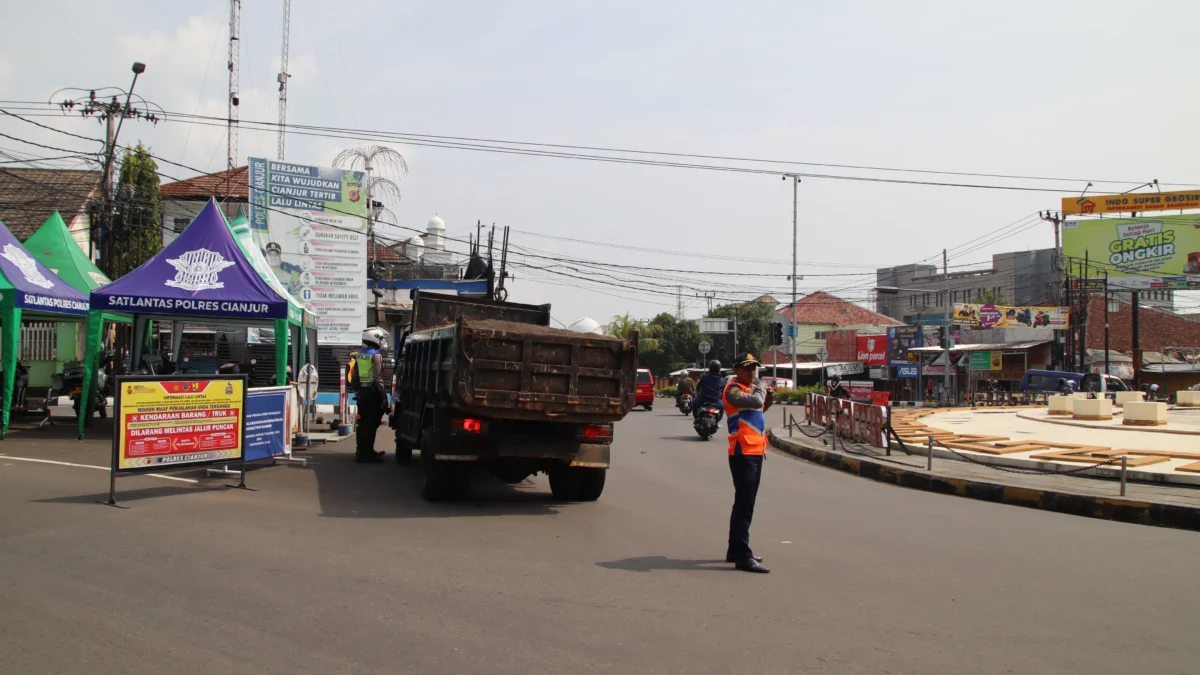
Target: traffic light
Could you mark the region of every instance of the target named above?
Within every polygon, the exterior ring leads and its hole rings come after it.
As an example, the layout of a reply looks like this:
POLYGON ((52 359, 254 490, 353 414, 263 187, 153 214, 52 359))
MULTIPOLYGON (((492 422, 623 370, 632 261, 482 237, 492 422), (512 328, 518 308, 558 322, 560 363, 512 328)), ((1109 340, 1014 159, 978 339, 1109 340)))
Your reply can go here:
POLYGON ((783 335, 783 324, 779 322, 773 322, 770 326, 770 342, 771 346, 778 346, 784 344, 783 335))
POLYGON ((948 328, 945 326, 940 326, 938 329, 938 346, 944 349, 949 347, 948 336, 948 328))

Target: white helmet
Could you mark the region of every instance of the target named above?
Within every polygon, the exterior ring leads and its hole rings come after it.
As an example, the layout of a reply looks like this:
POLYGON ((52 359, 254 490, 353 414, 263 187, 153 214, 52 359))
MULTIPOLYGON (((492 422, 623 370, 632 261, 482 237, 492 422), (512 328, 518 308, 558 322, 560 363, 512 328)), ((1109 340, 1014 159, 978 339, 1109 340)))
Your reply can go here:
POLYGON ((387 345, 387 332, 383 329, 379 327, 374 327, 363 330, 362 337, 362 342, 366 345, 368 344, 382 349, 387 345))

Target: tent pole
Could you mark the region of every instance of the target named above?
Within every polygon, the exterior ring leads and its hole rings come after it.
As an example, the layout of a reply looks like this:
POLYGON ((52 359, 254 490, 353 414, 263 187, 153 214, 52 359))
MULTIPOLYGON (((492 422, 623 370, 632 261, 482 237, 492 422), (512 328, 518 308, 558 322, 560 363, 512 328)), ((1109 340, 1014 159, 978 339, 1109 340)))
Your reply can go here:
POLYGON ((177 373, 179 367, 178 365, 181 361, 180 352, 183 333, 184 323, 177 319, 172 322, 171 349, 171 354, 177 365, 177 373))
MULTIPOLYGON (((95 397, 93 393, 97 386, 96 377, 102 345, 104 321, 103 314, 100 310, 89 311, 86 327, 86 346, 83 367, 82 401, 91 401, 95 397)), ((81 410, 87 410, 78 418, 78 439, 83 440, 86 424, 90 419, 92 407, 81 405, 81 410)), ((118 411, 114 410, 112 417, 116 418, 118 411)), ((115 381, 113 385, 115 391, 115 381)))
POLYGON ((139 314, 133 314, 133 341, 131 353, 131 361, 128 367, 128 371, 132 372, 140 369, 143 353, 143 348, 145 337, 145 322, 139 314))
POLYGON ((3 366, 3 380, 4 390, 2 400, 3 408, 0 429, 0 438, 4 437, 7 433, 10 421, 11 407, 19 350, 19 332, 21 316, 21 310, 17 308, 4 310, 0 317, 0 339, 2 343, 0 350, 3 366))
POLYGON ((286 319, 277 319, 274 321, 275 343, 276 373, 275 381, 277 386, 284 386, 287 382, 286 374, 288 362, 288 352, 289 328, 288 323, 286 319))

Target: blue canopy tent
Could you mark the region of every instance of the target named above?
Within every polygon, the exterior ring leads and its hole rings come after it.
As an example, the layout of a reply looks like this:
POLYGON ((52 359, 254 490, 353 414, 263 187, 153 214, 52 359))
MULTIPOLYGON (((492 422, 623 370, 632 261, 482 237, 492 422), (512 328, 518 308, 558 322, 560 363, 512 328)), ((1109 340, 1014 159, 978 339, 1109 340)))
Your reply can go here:
POLYGON ((44 318, 61 320, 84 321, 88 316, 88 304, 86 296, 66 283, 33 257, 0 221, 0 343, 0 360, 3 364, 3 409, 0 415, 0 438, 8 431, 19 350, 20 325, 23 318, 31 319, 44 318))
MULTIPOLYGON (((90 299, 90 315, 98 319, 88 325, 88 353, 99 353, 100 337, 98 316, 102 313, 125 313, 133 316, 134 338, 133 364, 140 364, 147 325, 153 320, 178 322, 190 318, 213 322, 255 325, 272 322, 278 339, 275 344, 277 382, 286 382, 289 325, 304 326, 304 310, 281 295, 262 277, 238 245, 228 223, 213 199, 208 203, 179 237, 139 268, 106 286, 93 290, 90 299)), ((95 362, 90 358, 85 364, 84 401, 88 400, 94 381, 95 362)), ((81 415, 79 433, 82 438, 86 417, 81 415)))

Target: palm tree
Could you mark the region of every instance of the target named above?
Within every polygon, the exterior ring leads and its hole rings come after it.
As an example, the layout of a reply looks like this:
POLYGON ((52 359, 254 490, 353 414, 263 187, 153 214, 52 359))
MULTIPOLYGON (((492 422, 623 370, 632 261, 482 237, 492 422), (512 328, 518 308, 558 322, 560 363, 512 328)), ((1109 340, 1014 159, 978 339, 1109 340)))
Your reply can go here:
POLYGON ((1008 305, 1008 301, 1001 293, 993 289, 990 289, 976 295, 971 301, 974 304, 1008 305))
POLYGON ((614 316, 606 329, 606 334, 624 339, 630 338, 635 331, 639 334, 638 347, 640 352, 647 353, 657 351, 661 345, 660 335, 661 327, 656 324, 649 323, 643 320, 631 318, 628 312, 623 315, 614 316))
MULTIPOLYGON (((395 215, 384 204, 384 199, 390 198, 400 202, 401 196, 397 181, 407 176, 409 171, 406 161, 401 153, 389 147, 380 145, 369 145, 342 150, 333 160, 334 166, 351 169, 363 169, 367 175, 366 187, 367 203, 367 229, 371 244, 370 253, 373 274, 378 278, 380 270, 375 269, 374 223, 380 219, 385 213, 395 220, 395 215), (385 175, 375 176, 372 172, 379 170, 385 175), (373 206, 376 201, 381 203, 380 209, 373 206)), ((381 221, 396 226, 396 222, 381 221)))

